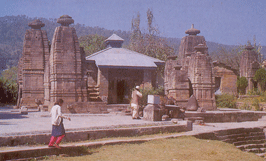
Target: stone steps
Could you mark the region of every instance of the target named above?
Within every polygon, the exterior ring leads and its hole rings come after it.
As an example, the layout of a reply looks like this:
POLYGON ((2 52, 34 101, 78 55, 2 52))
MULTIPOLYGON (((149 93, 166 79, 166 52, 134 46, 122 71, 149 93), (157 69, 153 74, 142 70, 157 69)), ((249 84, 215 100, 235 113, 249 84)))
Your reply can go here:
POLYGON ((261 157, 266 158, 266 153, 254 153, 257 155, 261 157))
POLYGON ((266 148, 266 144, 265 135, 263 128, 251 128, 247 129, 243 128, 238 128, 240 129, 231 129, 223 131, 218 131, 214 132, 217 139, 218 140, 225 142, 230 143, 234 145, 239 149, 246 152, 251 152, 257 154, 258 156, 265 157, 266 148))
POLYGON ((261 144, 266 142, 265 138, 264 140, 250 140, 242 141, 234 142, 233 145, 238 146, 248 144, 261 144))
POLYGON ((99 91, 99 87, 97 86, 88 86, 88 96, 90 101, 99 101, 100 100, 99 91))
POLYGON ((260 140, 265 139, 265 136, 263 135, 260 135, 256 136, 252 136, 240 137, 232 139, 228 139, 220 140, 228 143, 235 143, 242 142, 242 140, 244 144, 246 141, 260 140))
POLYGON ((221 140, 232 139, 233 140, 234 139, 246 137, 250 137, 250 135, 255 136, 259 136, 260 135, 264 136, 264 133, 262 132, 254 132, 252 133, 244 133, 238 134, 224 135, 220 136, 222 135, 217 135, 219 136, 216 135, 220 141, 221 140))
POLYGON ((263 144, 247 144, 236 146, 238 149, 242 150, 246 149, 259 148, 266 148, 266 143, 261 143, 263 144))

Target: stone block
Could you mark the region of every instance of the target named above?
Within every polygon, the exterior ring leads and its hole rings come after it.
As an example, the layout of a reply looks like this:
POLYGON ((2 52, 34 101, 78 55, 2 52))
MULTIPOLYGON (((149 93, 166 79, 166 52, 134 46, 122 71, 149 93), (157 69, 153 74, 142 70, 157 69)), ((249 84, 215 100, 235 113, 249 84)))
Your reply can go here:
POLYGON ((163 115, 162 117, 162 121, 166 121, 170 120, 168 115, 163 115))
POLYGON ((160 96, 158 95, 148 95, 148 104, 156 104, 156 105, 160 104, 160 96))
POLYGON ((157 105, 153 105, 149 104, 144 108, 143 113, 143 120, 152 121, 162 121, 162 113, 163 113, 159 106, 157 105))
POLYGON ((24 115, 28 115, 28 108, 24 106, 22 106, 21 109, 21 114, 24 115))
POLYGON ((188 131, 192 131, 193 129, 193 122, 188 120, 187 123, 187 129, 188 131))

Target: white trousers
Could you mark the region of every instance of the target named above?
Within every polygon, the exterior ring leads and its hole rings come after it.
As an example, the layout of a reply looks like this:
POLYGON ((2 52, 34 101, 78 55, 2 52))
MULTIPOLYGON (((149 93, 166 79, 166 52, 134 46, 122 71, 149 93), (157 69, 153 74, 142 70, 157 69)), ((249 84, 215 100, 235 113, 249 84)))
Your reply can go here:
POLYGON ((139 106, 135 104, 131 104, 132 108, 133 108, 132 117, 133 118, 138 118, 139 116, 139 106))

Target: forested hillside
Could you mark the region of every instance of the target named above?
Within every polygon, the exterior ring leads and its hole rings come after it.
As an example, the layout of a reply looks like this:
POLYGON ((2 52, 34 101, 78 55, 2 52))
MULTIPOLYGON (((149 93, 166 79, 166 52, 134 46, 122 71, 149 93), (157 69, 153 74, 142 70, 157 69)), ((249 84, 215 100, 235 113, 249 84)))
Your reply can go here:
MULTIPOLYGON (((27 29, 31 29, 27 24, 37 18, 31 18, 24 15, 20 15, 18 16, 10 16, 0 17, 0 72, 8 67, 16 66, 21 55, 22 51, 24 35, 27 29)), ((73 27, 75 27, 78 37, 84 36, 86 35, 97 34, 101 36, 108 37, 115 33, 121 37, 125 40, 124 47, 128 45, 130 41, 130 31, 124 31, 118 30, 118 31, 103 29, 105 28, 87 26, 80 24, 74 24, 73 27)), ((52 41, 52 37, 54 33, 55 28, 60 25, 56 21, 56 19, 52 19, 38 18, 46 25, 42 29, 47 31, 49 41, 52 41)), ((224 45, 212 42, 207 42, 208 49, 210 55, 215 54, 222 48, 230 51, 235 48, 237 48, 237 46, 224 45)), ((177 54, 178 49, 181 39, 182 38, 165 38, 171 47, 175 48, 175 53, 177 54)), ((263 46, 261 53, 264 54, 265 50, 263 46)), ((185 32, 184 35, 185 37, 185 32)))

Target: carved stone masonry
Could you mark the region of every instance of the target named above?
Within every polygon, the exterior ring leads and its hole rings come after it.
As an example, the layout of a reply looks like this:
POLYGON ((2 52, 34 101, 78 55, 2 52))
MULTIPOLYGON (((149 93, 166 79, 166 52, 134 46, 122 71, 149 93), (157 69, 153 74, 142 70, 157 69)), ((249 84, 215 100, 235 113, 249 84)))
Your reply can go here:
POLYGON ((250 43, 245 47, 245 49, 242 54, 240 64, 240 77, 246 77, 248 81, 248 87, 246 88, 246 92, 253 90, 255 84, 256 87, 255 81, 254 83, 253 78, 255 75, 256 69, 257 71, 260 67, 260 65, 258 61, 258 55, 254 49, 253 51, 254 47, 252 47, 250 43))
POLYGON ((43 86, 48 80, 44 77, 44 73, 49 69, 49 66, 45 60, 49 58, 49 46, 46 31, 41 30, 41 26, 42 27, 46 25, 37 19, 33 21, 28 24, 32 29, 27 30, 25 35, 23 47, 23 51, 22 56, 19 63, 19 91, 18 106, 36 106, 36 103, 40 102, 44 102, 45 94, 45 90, 50 88, 47 86, 43 86))
POLYGON ((51 104, 52 103, 58 100, 56 99, 62 98, 66 102, 82 102, 87 101, 87 95, 85 81, 83 78, 81 56, 78 38, 74 27, 69 27, 69 25, 75 22, 69 15, 65 15, 61 17, 56 21, 62 25, 58 27, 55 30, 51 47, 50 64, 50 84, 51 82, 50 100, 51 104))

